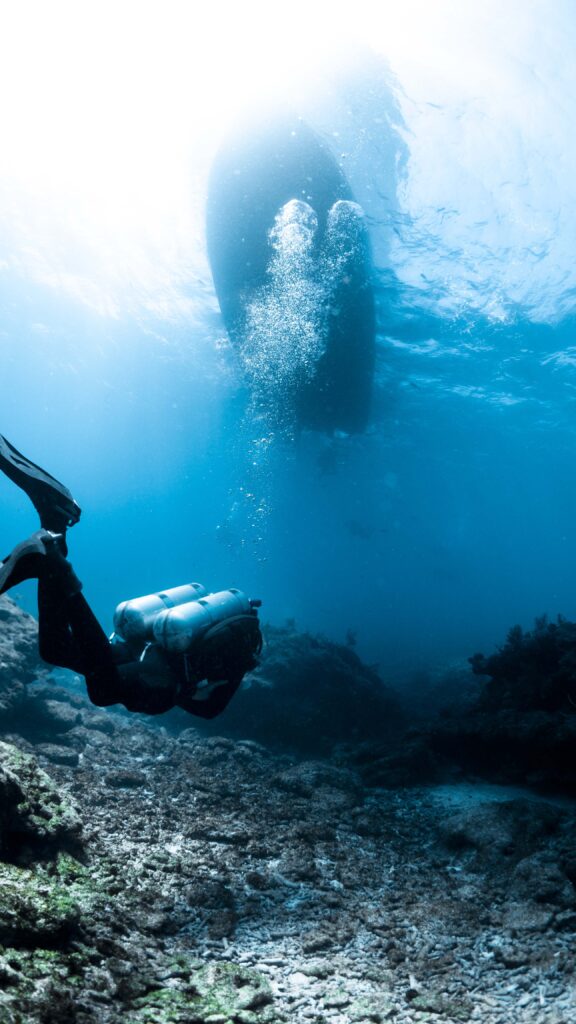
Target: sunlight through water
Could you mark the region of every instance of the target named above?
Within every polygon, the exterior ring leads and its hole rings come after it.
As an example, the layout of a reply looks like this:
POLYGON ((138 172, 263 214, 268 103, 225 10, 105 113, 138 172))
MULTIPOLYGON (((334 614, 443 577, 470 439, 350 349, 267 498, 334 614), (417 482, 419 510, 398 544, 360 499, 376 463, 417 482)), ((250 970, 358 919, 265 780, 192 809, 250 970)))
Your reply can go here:
POLYGON ((571 311, 576 280, 570 245, 575 229, 573 125, 576 105, 575 68, 570 56, 576 36, 576 20, 566 0, 496 3, 408 0, 404 3, 359 1, 345 20, 328 3, 275 5, 254 2, 204 5, 196 12, 188 3, 24 2, 4 11, 0 52, 0 84, 5 98, 0 114, 3 155, 0 183, 3 260, 109 315, 140 306, 174 316, 196 314, 188 285, 196 281, 207 309, 212 302, 204 255, 203 216, 206 174, 221 135, 240 113, 259 102, 293 103, 323 131, 328 131, 327 108, 338 109, 349 127, 347 162, 354 176, 354 147, 369 135, 376 146, 389 112, 380 109, 378 88, 360 112, 342 85, 348 63, 361 75, 370 53, 384 60, 379 72, 396 102, 409 159, 397 183, 398 224, 384 251, 400 281, 448 316, 474 307, 495 318, 507 318, 518 304, 534 319, 553 320, 571 311))
MULTIPOLYGON (((120 599, 182 582, 182 577, 233 580, 265 598, 270 622, 296 616, 299 625, 342 638, 351 629, 370 658, 446 652, 470 655, 478 643, 497 641, 509 625, 545 611, 573 613, 576 360, 574 338, 576 203, 576 14, 572 0, 360 0, 343 10, 328 2, 194 4, 180 0, 21 1, 3 6, 0 39, 0 274, 3 428, 19 447, 71 485, 87 515, 74 535, 74 556, 103 619, 120 599), (208 263, 205 220, 209 173, 223 139, 249 113, 264 110, 300 115, 338 164, 369 233, 377 311, 376 370, 368 428, 358 435, 304 431, 287 450, 245 383, 272 382, 279 406, 312 372, 325 343, 317 321, 319 295, 306 265, 305 243, 293 253, 282 230, 269 240, 275 254, 268 283, 250 308, 250 340, 243 355, 227 336, 208 263), (111 550, 119 563, 118 580, 101 555, 111 550), (271 327, 281 323, 289 352, 271 327)), ((3 488, 3 526, 11 542, 33 527, 21 496, 3 488)))

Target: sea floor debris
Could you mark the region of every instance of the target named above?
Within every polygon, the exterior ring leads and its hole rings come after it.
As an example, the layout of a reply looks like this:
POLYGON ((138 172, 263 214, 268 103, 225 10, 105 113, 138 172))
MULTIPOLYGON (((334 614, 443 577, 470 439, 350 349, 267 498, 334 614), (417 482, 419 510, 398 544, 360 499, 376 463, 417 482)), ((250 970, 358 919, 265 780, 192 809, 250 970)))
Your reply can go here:
POLYGON ((50 745, 34 745, 12 734, 10 741, 33 755, 83 821, 82 847, 76 854, 27 851, 26 865, 2 863, 3 887, 0 1020, 45 1024, 52 1021, 158 1024, 181 1021, 220 1024, 290 1020, 343 1024, 480 1020, 489 1024, 568 1024, 576 1012, 573 946, 576 923, 576 812, 568 807, 496 787, 458 788, 364 789, 355 773, 329 761, 296 761, 249 742, 201 737, 191 728, 177 739, 146 721, 113 716, 113 733, 92 727, 100 715, 75 699, 82 721, 58 739, 79 756, 77 765, 56 761, 50 745))
POLYGON ((14 813, 5 817, 0 872, 0 1024, 274 1024, 286 1021, 308 1024, 458 1024, 570 1024, 576 1018, 576 974, 573 953, 576 924, 576 803, 456 776, 440 785, 368 788, 357 770, 339 760, 277 753, 252 740, 202 735, 192 726, 177 736, 144 717, 98 711, 78 692, 43 681, 34 695, 53 711, 54 734, 21 735, 13 718, 0 748, 0 774, 12 796, 14 813))

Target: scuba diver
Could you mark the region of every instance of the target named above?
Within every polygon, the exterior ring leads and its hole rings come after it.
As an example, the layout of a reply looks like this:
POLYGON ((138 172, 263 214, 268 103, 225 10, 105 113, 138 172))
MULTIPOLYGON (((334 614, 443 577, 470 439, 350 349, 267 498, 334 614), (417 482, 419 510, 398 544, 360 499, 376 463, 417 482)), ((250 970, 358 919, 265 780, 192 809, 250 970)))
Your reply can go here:
POLYGON ((83 595, 81 583, 67 558, 66 531, 80 520, 81 510, 67 488, 43 469, 29 461, 0 434, 0 470, 27 494, 39 514, 41 529, 20 544, 0 564, 0 595, 28 579, 38 579, 39 652, 42 659, 51 665, 69 669, 84 676, 90 702, 101 707, 121 703, 130 711, 158 715, 176 706, 207 720, 221 713, 240 686, 244 674, 256 667, 262 644, 257 608, 262 604, 233 589, 212 594, 196 583, 119 604, 114 617, 115 631, 109 640, 83 595))

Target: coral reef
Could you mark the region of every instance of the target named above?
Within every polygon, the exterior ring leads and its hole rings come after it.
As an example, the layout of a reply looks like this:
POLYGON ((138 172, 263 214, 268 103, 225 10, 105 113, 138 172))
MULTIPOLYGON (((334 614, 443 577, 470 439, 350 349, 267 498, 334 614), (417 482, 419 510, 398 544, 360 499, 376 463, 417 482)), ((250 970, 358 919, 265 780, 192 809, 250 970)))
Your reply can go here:
POLYGON ((536 620, 533 631, 524 631, 518 626, 511 629, 504 645, 490 657, 477 653, 470 660, 474 674, 482 679, 482 688, 476 701, 465 711, 447 712, 430 727, 430 743, 435 752, 449 758, 464 767, 496 781, 523 783, 572 791, 576 791, 576 700, 576 624, 559 617, 556 623, 550 623, 543 617, 536 620))
POLYGON ((202 736, 192 727, 175 737, 151 722, 110 713, 113 733, 78 725, 66 734, 66 742, 83 756, 78 765, 57 764, 36 753, 60 790, 77 803, 83 819, 82 846, 76 857, 57 851, 23 868, 5 864, 12 924, 2 925, 0 1019, 37 1024, 65 1020, 77 1024, 185 1024, 272 1024, 289 1020, 344 1024, 480 1020, 489 1024, 558 1024, 575 1014, 573 944, 576 927, 576 812, 568 807, 463 785, 403 789, 365 789, 359 774, 330 759, 306 759, 275 753, 252 741, 202 736))
POLYGON ((4 857, 8 854, 21 855, 22 847, 39 848, 45 849, 52 845, 64 846, 76 839, 81 829, 81 820, 73 804, 61 794, 51 779, 37 764, 36 760, 9 744, 0 742, 0 852, 4 857))
MULTIPOLYGON (((222 718, 197 726, 207 735, 222 735, 249 739, 283 749, 318 755, 329 754, 338 743, 378 740, 396 733, 401 726, 402 715, 396 697, 374 670, 365 665, 350 646, 333 643, 322 637, 298 632, 291 623, 282 628, 269 626, 264 629, 265 644, 260 666, 246 678, 239 692, 222 718)), ((174 713, 173 721, 187 727, 189 718, 174 713)))
POLYGON ((35 679, 42 671, 38 661, 37 644, 37 624, 34 618, 22 610, 12 600, 5 596, 0 596, 0 719, 5 722, 11 715, 15 716, 20 713, 27 697, 26 685, 35 679))
MULTIPOLYGON (((301 1024, 425 1024, 480 1020, 484 1024, 562 1024, 576 1015, 573 945, 576 932, 576 805, 454 778, 432 784, 432 775, 442 778, 446 763, 432 750, 430 734, 420 727, 405 733, 393 702, 388 724, 399 728, 395 746, 376 730, 359 742, 360 732, 338 728, 333 748, 323 733, 320 746, 305 753, 295 745, 267 746, 246 735, 204 735, 190 716, 175 735, 171 715, 159 720, 93 708, 74 686, 59 685, 31 669, 28 701, 34 713, 0 719, 0 795, 2 803, 0 861, 0 1024, 301 1024), (371 769, 389 785, 367 787, 371 769)), ((278 642, 278 680, 295 679, 301 650, 310 686, 315 655, 359 679, 360 695, 377 684, 369 670, 324 642, 299 641, 292 630, 278 642), (287 646, 296 653, 290 667, 287 646)))
POLYGON ((576 624, 560 616, 554 624, 544 616, 535 620, 534 630, 525 631, 518 625, 509 631, 505 644, 494 654, 487 658, 479 653, 470 658, 473 672, 477 675, 490 677, 479 702, 479 708, 487 710, 512 709, 524 712, 529 711, 557 712, 576 715, 576 624))

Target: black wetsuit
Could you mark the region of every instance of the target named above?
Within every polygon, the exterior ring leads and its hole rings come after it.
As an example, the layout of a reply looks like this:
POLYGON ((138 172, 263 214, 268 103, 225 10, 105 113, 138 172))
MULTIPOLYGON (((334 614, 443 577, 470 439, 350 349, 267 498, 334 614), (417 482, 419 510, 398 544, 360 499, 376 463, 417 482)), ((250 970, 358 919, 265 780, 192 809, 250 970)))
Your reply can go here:
POLYGON ((66 529, 78 521, 81 513, 69 490, 47 472, 24 456, 0 433, 0 470, 28 494, 39 513, 42 529, 20 545, 0 565, 0 595, 26 579, 38 578, 39 644, 41 658, 52 665, 73 670, 85 677, 90 701, 99 706, 122 704, 130 711, 159 714, 177 706, 199 717, 212 718, 221 713, 237 690, 245 673, 255 667, 262 640, 254 601, 251 613, 226 620, 208 630, 184 653, 174 654, 155 644, 131 645, 123 642, 113 643, 107 637, 81 591, 81 585, 66 557, 66 529))
POLYGON ((236 692, 245 673, 256 665, 255 655, 261 643, 258 620, 247 616, 224 627, 213 637, 212 652, 204 650, 201 655, 171 653, 154 644, 154 664, 152 670, 138 660, 143 650, 110 642, 81 592, 66 596, 56 580, 47 576, 38 579, 39 647, 41 658, 52 665, 70 669, 85 677, 89 699, 101 707, 121 703, 130 711, 156 715, 177 706, 196 716, 212 719, 222 712, 236 692), (200 686, 202 679, 208 679, 208 685, 200 686), (225 630, 231 629, 234 635, 227 636, 225 630))

